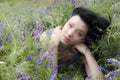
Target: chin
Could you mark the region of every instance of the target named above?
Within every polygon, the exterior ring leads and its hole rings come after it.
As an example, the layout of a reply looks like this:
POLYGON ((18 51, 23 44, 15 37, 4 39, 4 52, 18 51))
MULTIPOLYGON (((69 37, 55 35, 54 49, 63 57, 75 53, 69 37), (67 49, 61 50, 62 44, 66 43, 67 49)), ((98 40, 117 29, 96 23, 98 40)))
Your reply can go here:
POLYGON ((62 44, 67 47, 68 46, 74 46, 72 44, 64 42, 65 41, 61 41, 61 45, 62 44))
POLYGON ((68 44, 63 41, 60 41, 62 44, 66 45, 68 44))
POLYGON ((68 45, 69 44, 62 40, 59 42, 64 45, 68 45))

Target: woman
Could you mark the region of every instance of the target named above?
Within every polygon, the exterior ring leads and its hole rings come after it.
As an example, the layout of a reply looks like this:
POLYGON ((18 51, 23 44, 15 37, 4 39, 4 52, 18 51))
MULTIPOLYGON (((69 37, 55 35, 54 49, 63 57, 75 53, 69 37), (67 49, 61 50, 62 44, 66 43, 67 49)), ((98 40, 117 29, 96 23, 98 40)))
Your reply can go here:
MULTIPOLYGON (((90 76, 94 79, 99 78, 100 80, 104 80, 104 77, 102 71, 98 69, 98 65, 96 61, 92 55, 91 56, 90 43, 91 41, 96 42, 101 38, 103 33, 105 33, 106 28, 108 27, 110 23, 105 18, 101 17, 92 11, 81 7, 79 7, 75 9, 74 8, 72 17, 68 20, 64 26, 65 27, 57 27, 52 29, 45 32, 41 35, 41 42, 47 37, 46 34, 50 34, 48 35, 50 36, 48 40, 50 39, 49 44, 53 43, 51 44, 55 46, 56 46, 56 51, 53 51, 53 56, 50 57, 51 60, 54 60, 54 69, 58 69, 59 65, 60 65, 65 62, 74 58, 75 58, 76 55, 82 54, 84 57, 84 59, 83 64, 84 64, 87 75, 92 75, 90 76)), ((48 56, 46 52, 44 54, 40 54, 43 55, 48 56)))

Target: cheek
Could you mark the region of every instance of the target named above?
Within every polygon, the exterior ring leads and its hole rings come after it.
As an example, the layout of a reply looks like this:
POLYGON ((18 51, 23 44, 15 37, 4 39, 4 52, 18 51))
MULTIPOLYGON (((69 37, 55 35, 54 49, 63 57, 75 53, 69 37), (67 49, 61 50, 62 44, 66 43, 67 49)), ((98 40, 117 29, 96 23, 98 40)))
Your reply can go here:
POLYGON ((80 43, 80 41, 78 40, 76 40, 70 43, 73 45, 75 45, 80 43))
POLYGON ((61 34, 64 35, 67 31, 68 30, 65 26, 62 30, 61 34))
POLYGON ((62 30, 60 34, 61 35, 61 39, 63 39, 63 35, 64 36, 66 32, 63 30, 62 30))
POLYGON ((76 42, 74 43, 78 42, 77 43, 80 42, 80 38, 79 38, 75 36, 74 35, 73 42, 76 42))
POLYGON ((81 37, 76 36, 74 37, 74 41, 75 43, 79 43, 84 42, 82 40, 84 39, 81 37))
POLYGON ((65 32, 64 29, 62 29, 61 34, 62 35, 64 35, 65 32))

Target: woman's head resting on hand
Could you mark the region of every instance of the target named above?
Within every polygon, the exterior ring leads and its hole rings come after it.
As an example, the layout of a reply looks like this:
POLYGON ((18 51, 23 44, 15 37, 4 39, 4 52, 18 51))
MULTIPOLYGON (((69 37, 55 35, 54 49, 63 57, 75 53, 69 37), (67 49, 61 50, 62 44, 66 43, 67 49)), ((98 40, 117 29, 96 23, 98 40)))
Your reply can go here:
POLYGON ((79 43, 83 43, 83 42, 88 46, 89 46, 89 42, 92 41, 96 42, 101 39, 102 36, 106 29, 110 24, 110 22, 106 19, 100 16, 92 11, 82 7, 77 7, 79 8, 75 8, 73 11, 72 17, 67 21, 62 29, 60 41, 65 45, 68 46, 73 46, 79 43), (103 31, 98 30, 100 29, 103 31))

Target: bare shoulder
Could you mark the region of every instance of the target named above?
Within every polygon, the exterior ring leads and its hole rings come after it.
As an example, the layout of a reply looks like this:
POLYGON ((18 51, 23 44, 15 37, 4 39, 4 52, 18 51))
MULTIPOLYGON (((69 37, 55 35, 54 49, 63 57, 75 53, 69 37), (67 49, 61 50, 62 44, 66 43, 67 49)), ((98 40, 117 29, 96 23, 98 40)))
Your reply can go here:
POLYGON ((62 30, 61 27, 56 27, 53 32, 51 36, 51 40, 55 42, 59 42, 61 35, 62 34, 60 34, 62 30))
POLYGON ((63 27, 59 26, 55 28, 53 34, 56 33, 57 33, 61 32, 62 28, 63 27))
POLYGON ((54 29, 61 30, 63 28, 60 26, 58 26, 54 29))

